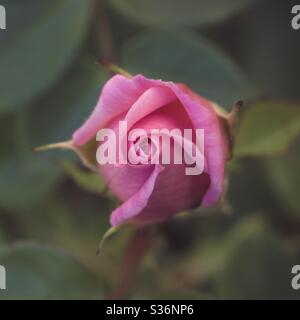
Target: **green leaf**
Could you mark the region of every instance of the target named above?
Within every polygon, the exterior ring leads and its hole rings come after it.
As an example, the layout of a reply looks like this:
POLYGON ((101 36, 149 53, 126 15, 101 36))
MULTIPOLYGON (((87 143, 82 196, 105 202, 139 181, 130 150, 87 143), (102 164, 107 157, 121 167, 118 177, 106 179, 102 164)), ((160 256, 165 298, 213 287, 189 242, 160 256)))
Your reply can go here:
POLYGON ((239 167, 235 172, 231 172, 228 185, 228 189, 226 194, 226 198, 230 205, 234 213, 235 219, 241 218, 243 215, 247 215, 251 212, 255 212, 264 208, 270 208, 271 211, 274 207, 274 195, 272 191, 268 180, 265 175, 265 170, 263 166, 263 162, 266 158, 259 158, 251 159, 247 158, 239 159, 234 160, 239 163, 239 167))
MULTIPOLYGON (((82 58, 80 62, 76 63, 73 68, 66 76, 64 80, 56 86, 50 94, 44 96, 39 102, 28 109, 30 112, 29 120, 30 134, 30 140, 33 146, 37 146, 70 139, 74 131, 81 126, 87 117, 89 116, 97 102, 103 85, 105 81, 105 76, 101 69, 89 58, 82 58)), ((81 175, 79 180, 81 180, 80 185, 94 192, 98 189, 98 194, 102 190, 100 177, 98 178, 99 187, 96 187, 96 179, 91 176, 85 178, 81 175)), ((50 159, 74 158, 73 152, 64 153, 52 150, 45 154, 50 159)), ((91 164, 96 162, 96 154, 95 150, 89 152, 89 148, 95 149, 94 144, 92 142, 79 150, 85 152, 85 156, 90 156, 89 160, 91 164)))
MULTIPOLYGON (((181 267, 174 274, 186 274, 188 281, 194 289, 206 290, 210 287, 211 293, 218 298, 225 299, 281 299, 296 298, 295 292, 290 285, 291 277, 291 267, 295 262, 295 257, 290 249, 289 244, 285 240, 275 233, 261 215, 252 213, 252 215, 241 219, 229 227, 226 233, 218 234, 204 238, 201 242, 192 249, 188 257, 185 258, 182 263, 177 263, 176 268, 181 267)), ((171 269, 167 272, 171 274, 171 269)))
POLYGON ((63 80, 56 85, 52 92, 44 96, 35 104, 30 107, 29 126, 31 129, 31 141, 33 146, 37 146, 62 141, 69 140, 75 130, 80 127, 88 116, 89 116, 97 102, 100 95, 102 86, 106 79, 102 70, 96 65, 92 59, 88 58, 81 58, 73 67, 63 80))
POLYGON ((236 27, 240 51, 244 69, 249 77, 262 92, 264 96, 271 97, 277 100, 300 101, 299 78, 299 61, 300 51, 299 32, 295 32, 287 21, 292 19, 291 9, 293 5, 290 1, 273 1, 271 10, 269 1, 256 1, 255 5, 243 17, 236 27), (291 51, 286 49, 291 47, 291 51))
POLYGON ((57 158, 73 156, 70 152, 63 155, 56 152, 50 152, 42 154, 31 154, 30 147, 71 138, 72 133, 80 126, 96 104, 104 79, 103 73, 92 61, 83 59, 81 63, 75 65, 63 81, 54 88, 52 92, 42 97, 37 104, 21 111, 21 116, 9 114, 1 117, 1 123, 5 124, 6 131, 2 131, 3 137, 10 137, 4 140, 4 152, 1 158, 0 171, 0 206, 10 209, 18 209, 40 203, 50 195, 62 178, 62 171, 53 160, 57 158))
POLYGON ((14 114, 10 113, 1 117, 1 135, 4 142, 0 159, 0 207, 10 210, 15 210, 22 211, 26 206, 31 207, 37 202, 41 202, 50 194, 60 181, 60 170, 43 155, 39 158, 33 155, 30 150, 30 143, 28 133, 28 115, 23 109, 14 114))
MULTIPOLYGON (((30 135, 30 140, 33 146, 47 145, 53 143, 71 139, 73 133, 84 123, 85 119, 89 116, 97 102, 101 92, 102 87, 106 79, 104 72, 95 63, 92 59, 85 57, 78 61, 73 67, 62 82, 58 83, 51 93, 41 98, 39 102, 28 109, 30 113, 29 119, 30 135)), ((96 140, 78 149, 87 162, 92 166, 96 165, 96 140)), ((46 153, 50 159, 67 158, 74 158, 73 152, 67 152, 63 154, 61 151, 51 150, 46 153)))
POLYGON ((187 25, 189 26, 210 24, 218 22, 224 19, 242 9, 254 1, 252 0, 189 0, 110 0, 109 3, 121 14, 127 18, 135 22, 146 25, 187 25))
POLYGON ((123 60, 124 68, 131 73, 141 73, 149 77, 156 78, 161 78, 166 81, 183 82, 190 86, 198 93, 230 109, 234 102, 241 99, 246 99, 254 94, 254 90, 247 81, 234 63, 215 46, 204 38, 195 35, 191 33, 179 31, 172 32, 162 31, 155 31, 151 32, 147 32, 129 41, 123 51, 123 60))
POLYGON ((6 32, 1 32, 0 39, 1 50, 0 55, 0 68, 1 72, 0 87, 0 113, 13 110, 19 107, 28 105, 31 101, 53 85, 71 63, 86 33, 90 15, 90 1, 72 0, 61 0, 43 1, 37 0, 19 1, 5 0, 0 3, 6 7, 8 24, 6 32))
POLYGON ((5 266, 7 275, 6 284, 7 289, 0 292, 0 297, 6 299, 101 299, 103 296, 103 289, 99 278, 76 260, 62 251, 36 244, 25 243, 12 246, 0 251, 0 263, 5 266))
POLYGON ((236 157, 247 156, 270 156, 284 151, 292 140, 295 138, 300 131, 300 108, 294 105, 278 102, 268 102, 266 101, 257 103, 246 110, 241 121, 237 134, 236 140, 235 153, 236 157))
POLYGON ((293 264, 293 260, 284 241, 276 236, 268 226, 257 218, 253 217, 243 221, 236 225, 227 241, 230 241, 230 249, 227 253, 226 259, 223 263, 221 271, 216 279, 216 286, 221 298, 228 299, 283 299, 296 298, 295 292, 292 288, 290 283, 291 279, 291 267, 293 264))
MULTIPOLYGON (((6 230, 3 229, 1 225, 0 230, 0 251, 2 246, 6 241, 7 239, 7 234, 6 230)), ((1 223, 1 219, 0 221, 1 223)))
POLYGON ((1 159, 6 158, 10 156, 16 151, 13 145, 15 142, 15 136, 13 133, 12 128, 14 125, 14 119, 12 115, 11 114, 7 114, 0 117, 0 135, 1 155, 1 159))
POLYGON ((10 158, 0 162, 0 206, 9 210, 24 210, 24 207, 30 207, 45 200, 45 198, 49 196, 61 179, 60 172, 57 167, 41 157, 39 158, 35 155, 24 155, 23 159, 14 158, 10 158))
POLYGON ((105 189, 105 184, 102 180, 99 174, 95 172, 85 171, 81 169, 76 165, 72 162, 66 160, 61 163, 62 167, 69 177, 73 179, 76 184, 81 188, 89 192, 95 193, 98 194, 102 194, 105 189))
POLYGON ((53 195, 40 205, 30 209, 25 207, 19 215, 14 214, 21 229, 22 233, 39 242, 52 244, 68 252, 77 257, 98 274, 103 277, 103 283, 108 286, 111 284, 111 274, 117 274, 119 267, 119 261, 122 256, 124 246, 119 249, 116 245, 115 241, 124 242, 123 234, 110 240, 106 243, 104 254, 100 257, 96 255, 96 252, 100 237, 109 227, 109 220, 108 215, 112 211, 113 207, 109 201, 102 197, 80 192, 75 188, 67 188, 62 193, 62 189, 58 189, 53 195), (111 261, 110 251, 115 256, 114 261, 111 261))
POLYGON ((299 196, 300 174, 300 168, 299 164, 300 154, 300 138, 299 135, 288 151, 285 155, 270 158, 265 160, 264 165, 265 171, 270 182, 272 189, 275 193, 276 198, 282 201, 284 208, 288 210, 292 214, 299 217, 300 215, 300 200, 299 196))

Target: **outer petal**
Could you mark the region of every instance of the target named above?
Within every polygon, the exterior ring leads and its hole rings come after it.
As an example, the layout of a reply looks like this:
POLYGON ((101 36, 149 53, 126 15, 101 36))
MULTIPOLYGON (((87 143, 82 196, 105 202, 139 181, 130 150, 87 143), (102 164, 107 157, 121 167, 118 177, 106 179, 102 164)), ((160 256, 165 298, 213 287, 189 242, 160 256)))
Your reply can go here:
POLYGON ((73 134, 73 140, 76 145, 80 146, 86 143, 95 136, 99 129, 103 128, 111 120, 128 110, 139 97, 148 87, 144 87, 142 83, 132 80, 120 75, 116 75, 107 82, 103 88, 100 98, 93 112, 83 125, 73 134))
POLYGON ((204 137, 205 157, 207 161, 208 171, 210 178, 210 186, 202 201, 202 205, 207 206, 213 205, 220 197, 223 192, 225 166, 228 153, 228 143, 225 131, 218 117, 213 108, 208 108, 199 103, 204 100, 195 100, 188 95, 182 92, 179 88, 172 84, 173 89, 177 94, 178 99, 183 103, 194 124, 195 128, 199 128, 204 129, 204 137))
POLYGON ((171 82, 165 82, 158 80, 154 80, 148 79, 141 75, 137 75, 132 80, 143 86, 165 86, 172 90, 184 107, 190 118, 193 123, 195 129, 204 129, 205 139, 205 157, 207 161, 208 168, 208 172, 210 176, 210 186, 202 201, 202 205, 207 206, 213 205, 220 197, 223 191, 225 165, 228 152, 228 143, 226 139, 226 134, 218 117, 212 106, 207 104, 207 100, 200 97, 185 87, 185 91, 181 85, 177 85, 171 82))
POLYGON ((152 165, 146 166, 132 166, 128 165, 116 166, 108 164, 106 165, 99 166, 99 171, 102 176, 110 189, 122 202, 127 200, 140 190, 141 186, 145 183, 151 174, 153 170, 152 165))
POLYGON ((122 205, 112 212, 110 219, 110 223, 114 226, 118 225, 122 223, 127 220, 131 219, 138 215, 142 210, 146 208, 150 197, 154 189, 156 180, 158 176, 163 169, 163 167, 159 165, 155 165, 153 170, 150 176, 137 193, 136 193, 130 198, 122 204, 122 205))
POLYGON ((134 217, 134 221, 141 223, 151 223, 160 221, 166 219, 175 214, 181 211, 193 208, 198 206, 201 204, 201 200, 208 188, 209 184, 209 176, 206 174, 191 176, 185 176, 185 165, 168 165, 162 173, 158 177, 155 186, 155 188, 149 200, 146 208, 139 214, 134 217))

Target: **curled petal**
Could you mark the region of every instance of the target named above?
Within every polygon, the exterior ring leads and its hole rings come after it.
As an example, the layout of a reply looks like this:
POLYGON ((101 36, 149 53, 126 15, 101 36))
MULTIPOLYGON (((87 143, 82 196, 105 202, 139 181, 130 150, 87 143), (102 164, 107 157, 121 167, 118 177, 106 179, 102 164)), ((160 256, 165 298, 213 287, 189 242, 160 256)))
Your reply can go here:
POLYGON ((159 165, 155 165, 153 171, 149 177, 137 193, 136 193, 119 207, 113 211, 110 218, 110 222, 112 226, 116 226, 128 220, 133 218, 137 215, 144 209, 145 209, 148 203, 150 197, 154 189, 155 183, 158 176, 162 171, 163 167, 159 165))
POLYGON ((228 146, 227 135, 212 105, 207 100, 202 98, 188 90, 183 90, 182 85, 177 85, 171 82, 165 82, 158 80, 154 80, 148 79, 141 75, 137 75, 132 80, 140 85, 145 87, 162 86, 162 85, 172 90, 185 109, 191 120, 195 129, 204 129, 205 139, 204 147, 205 151, 205 157, 207 162, 209 177, 210 175, 210 185, 202 201, 202 205, 207 206, 213 205, 220 197, 223 192, 223 188, 225 164, 228 153, 228 146))
POLYGON ((172 91, 167 88, 163 87, 152 87, 147 90, 133 105, 128 112, 125 118, 128 126, 128 130, 137 122, 156 110, 162 107, 167 105, 175 100, 176 98, 172 91))
POLYGON ((75 145, 80 146, 86 143, 90 140, 94 138, 98 130, 102 128, 110 121, 119 115, 127 111, 145 90, 145 87, 137 82, 120 75, 116 75, 107 82, 103 88, 103 90, 99 100, 94 110, 91 115, 86 121, 73 135, 73 140, 75 145))

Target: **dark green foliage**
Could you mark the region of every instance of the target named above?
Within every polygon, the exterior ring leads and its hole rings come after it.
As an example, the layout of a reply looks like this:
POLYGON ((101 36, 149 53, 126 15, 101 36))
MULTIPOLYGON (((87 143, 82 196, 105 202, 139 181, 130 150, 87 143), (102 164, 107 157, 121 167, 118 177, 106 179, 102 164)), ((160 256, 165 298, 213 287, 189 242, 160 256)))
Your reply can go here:
POLYGON ((71 152, 51 152, 43 154, 32 154, 31 147, 70 139, 75 129, 86 119, 96 103, 109 73, 95 63, 99 58, 115 62, 132 74, 141 73, 147 76, 177 82, 184 82, 202 95, 215 101, 227 110, 239 99, 246 100, 245 108, 241 111, 234 156, 228 167, 227 209, 216 207, 211 213, 194 212, 170 221, 160 228, 159 239, 142 264, 135 285, 128 294, 128 298, 179 298, 276 299, 299 298, 291 288, 292 264, 299 264, 300 202, 299 192, 300 178, 300 156, 299 53, 299 31, 291 30, 291 1, 219 0, 60 0, 1 0, 7 11, 8 30, 0 30, 0 263, 8 269, 7 292, 0 291, 0 299, 16 298, 43 299, 98 299, 106 297, 113 289, 130 230, 123 230, 107 240, 100 258, 95 255, 101 237, 109 227, 109 213, 117 206, 112 197, 105 192, 105 186, 100 177, 79 166, 71 152))

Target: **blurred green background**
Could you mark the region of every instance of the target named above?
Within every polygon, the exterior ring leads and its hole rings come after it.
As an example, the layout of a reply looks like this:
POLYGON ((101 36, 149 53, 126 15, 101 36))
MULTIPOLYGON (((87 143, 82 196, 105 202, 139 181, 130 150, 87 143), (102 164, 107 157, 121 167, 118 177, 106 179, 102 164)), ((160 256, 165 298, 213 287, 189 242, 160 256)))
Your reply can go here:
POLYGON ((116 204, 113 199, 105 194, 100 178, 84 170, 75 156, 67 152, 31 153, 32 147, 53 142, 67 140, 93 109, 103 84, 110 74, 95 63, 99 58, 117 63, 131 73, 142 73, 147 76, 186 83, 202 95, 215 101, 229 110, 238 98, 246 101, 245 107, 241 113, 234 158, 228 165, 228 188, 225 205, 208 211, 197 210, 160 226, 155 242, 143 260, 132 285, 125 293, 125 298, 162 299, 168 298, 221 299, 298 299, 300 293, 291 288, 291 267, 300 262, 300 93, 299 80, 300 32, 291 28, 293 1, 281 0, 28 0, 0 0, 7 12, 7 30, 0 31, 0 262, 7 269, 7 291, 0 291, 0 299, 104 299, 113 291, 131 229, 126 228, 107 240, 100 256, 95 254, 98 243, 108 227, 109 214, 116 204))

